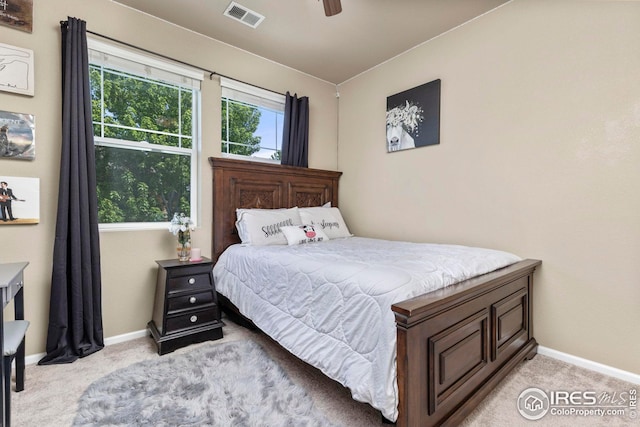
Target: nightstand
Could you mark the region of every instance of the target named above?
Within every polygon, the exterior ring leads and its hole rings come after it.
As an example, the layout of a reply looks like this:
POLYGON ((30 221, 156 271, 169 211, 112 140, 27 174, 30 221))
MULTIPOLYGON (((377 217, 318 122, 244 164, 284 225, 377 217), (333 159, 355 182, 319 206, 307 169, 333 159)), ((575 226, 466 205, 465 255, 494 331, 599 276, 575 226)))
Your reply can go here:
POLYGON ((212 271, 213 263, 210 259, 204 257, 201 261, 193 262, 181 262, 176 259, 156 261, 158 265, 157 281, 152 320, 148 324, 148 328, 158 348, 158 354, 162 355, 194 343, 223 338, 221 315, 217 300, 212 271))

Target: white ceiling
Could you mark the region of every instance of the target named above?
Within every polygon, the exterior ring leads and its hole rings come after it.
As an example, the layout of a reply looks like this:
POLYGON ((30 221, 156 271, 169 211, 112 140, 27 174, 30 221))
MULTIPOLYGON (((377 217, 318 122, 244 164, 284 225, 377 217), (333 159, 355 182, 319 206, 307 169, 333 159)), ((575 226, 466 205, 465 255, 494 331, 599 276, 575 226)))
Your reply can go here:
POLYGON ((318 0, 235 0, 241 5, 266 17, 256 29, 224 16, 223 13, 232 0, 112 0, 122 4, 292 68, 332 83, 339 84, 393 57, 497 7, 510 0, 342 0, 343 13, 330 17, 325 17, 322 2, 318 0))

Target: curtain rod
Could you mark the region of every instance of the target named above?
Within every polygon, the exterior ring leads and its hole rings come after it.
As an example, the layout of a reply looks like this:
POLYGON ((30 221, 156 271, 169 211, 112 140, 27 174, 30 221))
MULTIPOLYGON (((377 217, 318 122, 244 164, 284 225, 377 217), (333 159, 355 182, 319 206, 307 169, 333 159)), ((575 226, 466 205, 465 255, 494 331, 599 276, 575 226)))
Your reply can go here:
MULTIPOLYGON (((121 41, 105 35, 88 30, 85 31, 88 33, 97 36, 128 47, 143 51, 144 52, 150 54, 200 70, 209 73, 209 79, 211 80, 214 75, 226 78, 251 86, 284 96, 282 93, 234 78, 225 75, 217 72, 213 71, 179 60, 170 57, 165 55, 121 41)), ((60 21, 61 26, 66 26, 69 21, 60 21)))

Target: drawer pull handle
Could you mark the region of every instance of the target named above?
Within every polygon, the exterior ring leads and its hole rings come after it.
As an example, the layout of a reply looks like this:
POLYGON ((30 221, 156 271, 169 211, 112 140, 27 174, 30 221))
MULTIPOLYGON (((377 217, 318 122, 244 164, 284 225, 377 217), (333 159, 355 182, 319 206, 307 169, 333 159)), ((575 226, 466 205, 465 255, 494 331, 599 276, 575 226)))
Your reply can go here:
POLYGON ((190 278, 188 281, 188 283, 193 285, 196 281, 196 279, 194 278, 190 278))
POLYGON ((196 297, 193 296, 189 298, 189 302, 192 304, 194 304, 196 301, 197 300, 196 297))
POLYGON ((190 321, 193 323, 195 323, 198 319, 198 317, 194 315, 190 317, 190 321))

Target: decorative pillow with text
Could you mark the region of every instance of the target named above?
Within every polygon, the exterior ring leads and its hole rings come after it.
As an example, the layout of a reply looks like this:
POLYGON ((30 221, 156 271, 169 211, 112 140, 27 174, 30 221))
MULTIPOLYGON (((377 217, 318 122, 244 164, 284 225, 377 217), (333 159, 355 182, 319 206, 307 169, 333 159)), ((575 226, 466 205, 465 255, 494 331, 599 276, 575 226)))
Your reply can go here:
POLYGON ((330 239, 354 236, 349 231, 340 211, 337 207, 312 207, 310 208, 300 208, 299 213, 303 224, 310 224, 320 228, 330 239))
POLYGON ((240 238, 243 244, 254 245, 287 245, 287 240, 281 231, 281 227, 303 225, 299 214, 298 207, 286 209, 237 209, 236 214, 237 218, 236 225, 240 238))

